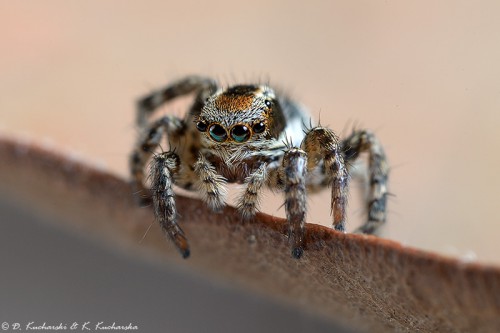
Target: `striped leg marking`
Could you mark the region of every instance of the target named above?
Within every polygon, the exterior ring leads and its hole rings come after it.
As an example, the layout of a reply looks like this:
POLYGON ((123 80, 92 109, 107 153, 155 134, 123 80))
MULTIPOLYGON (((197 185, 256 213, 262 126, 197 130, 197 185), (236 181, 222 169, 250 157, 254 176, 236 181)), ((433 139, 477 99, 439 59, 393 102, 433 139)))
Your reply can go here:
POLYGON ((289 242, 292 248, 292 256, 297 259, 301 257, 303 253, 305 226, 305 221, 307 205, 306 183, 307 163, 307 157, 305 152, 298 148, 290 148, 285 153, 283 160, 283 177, 285 197, 285 209, 289 227, 289 242))
POLYGON ((370 190, 367 203, 368 209, 368 221, 355 231, 359 233, 375 234, 385 222, 387 217, 386 207, 388 190, 387 187, 389 172, 389 168, 383 148, 373 133, 365 130, 353 132, 349 137, 343 140, 342 144, 346 160, 352 161, 359 157, 360 153, 364 152, 368 152, 369 156, 369 168, 370 190))
POLYGON ((347 200, 348 196, 349 175, 342 156, 339 145, 339 140, 332 130, 322 127, 315 127, 308 132, 301 145, 308 155, 308 169, 311 170, 315 168, 321 160, 323 160, 325 176, 332 187, 331 206, 331 211, 333 219, 333 226, 335 230, 345 232, 347 200))
POLYGON ((177 223, 177 213, 175 201, 175 196, 172 188, 174 175, 178 172, 180 165, 180 158, 173 152, 166 152, 155 156, 151 164, 152 186, 152 195, 155 215, 162 229, 171 239, 184 258, 187 258, 190 254, 189 246, 184 233, 177 223))
POLYGON ((199 94, 198 99, 203 100, 216 90, 217 85, 212 79, 196 76, 190 76, 173 83, 142 98, 137 103, 137 110, 136 121, 140 128, 143 128, 147 126, 147 120, 150 115, 163 104, 178 97, 195 92, 199 94))
POLYGON ((145 184, 145 180, 144 169, 147 162, 159 145, 164 135, 168 132, 173 133, 173 134, 182 132, 185 127, 185 123, 180 119, 173 116, 166 116, 153 123, 142 135, 131 154, 130 159, 129 166, 132 177, 132 181, 134 192, 140 197, 140 202, 145 204, 150 203, 150 193, 145 184))
POLYGON ((194 170, 198 177, 198 187, 203 195, 203 199, 212 210, 217 211, 221 211, 226 204, 225 202, 227 194, 226 184, 227 180, 222 176, 217 173, 214 166, 209 163, 201 153, 198 160, 194 166, 194 170))
POLYGON ((259 201, 259 194, 263 186, 266 182, 267 178, 267 164, 263 163, 255 172, 245 179, 246 188, 245 189, 242 196, 238 199, 237 204, 237 208, 241 215, 246 221, 254 217, 258 209, 259 201))

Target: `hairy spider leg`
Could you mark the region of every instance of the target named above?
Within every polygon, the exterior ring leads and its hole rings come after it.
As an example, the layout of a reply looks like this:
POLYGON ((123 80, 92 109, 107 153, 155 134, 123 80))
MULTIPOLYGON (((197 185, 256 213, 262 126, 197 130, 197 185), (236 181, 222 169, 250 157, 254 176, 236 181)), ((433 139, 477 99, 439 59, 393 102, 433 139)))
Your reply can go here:
POLYGON ((183 231, 177 223, 177 213, 175 201, 175 195, 172 187, 174 176, 178 171, 180 166, 180 160, 178 155, 173 152, 164 152, 154 156, 150 170, 152 178, 152 193, 155 215, 162 229, 172 240, 183 257, 186 258, 190 255, 189 245, 183 231))
POLYGON ((388 192, 387 186, 389 173, 389 166, 382 146, 376 137, 372 132, 365 130, 357 130, 342 141, 342 145, 345 159, 350 162, 356 160, 362 152, 367 152, 369 161, 368 170, 370 185, 370 189, 367 202, 368 210, 368 217, 367 222, 357 229, 355 232, 359 233, 374 234, 378 232, 380 227, 385 223, 387 217, 386 208, 386 204, 388 192))
POLYGON ((346 216, 346 210, 348 198, 349 175, 340 148, 339 140, 333 131, 327 128, 318 126, 307 132, 305 137, 302 142, 301 147, 307 154, 308 158, 308 170, 311 171, 318 166, 319 162, 323 162, 323 169, 326 185, 331 185, 331 211, 334 229, 338 231, 345 232, 346 216))
POLYGON ((202 104, 206 98, 207 98, 217 89, 217 85, 214 80, 208 78, 197 76, 188 76, 152 93, 140 99, 137 103, 137 109, 136 122, 139 128, 145 128, 147 125, 147 120, 150 115, 163 104, 178 97, 192 93, 197 92, 196 103, 202 104))
POLYGON ((305 228, 305 222, 307 206, 306 181, 307 167, 307 157, 304 151, 295 147, 286 150, 283 158, 282 169, 282 180, 284 185, 285 201, 285 210, 289 228, 289 242, 292 248, 292 256, 298 259, 302 256, 303 251, 305 228))
POLYGON ((159 119, 153 123, 144 131, 131 154, 129 167, 133 179, 132 184, 134 191, 138 196, 141 203, 146 204, 150 203, 151 198, 149 189, 145 185, 144 169, 145 165, 154 152, 158 147, 163 137, 167 132, 174 136, 179 137, 184 130, 186 125, 184 121, 174 116, 169 115, 159 119))

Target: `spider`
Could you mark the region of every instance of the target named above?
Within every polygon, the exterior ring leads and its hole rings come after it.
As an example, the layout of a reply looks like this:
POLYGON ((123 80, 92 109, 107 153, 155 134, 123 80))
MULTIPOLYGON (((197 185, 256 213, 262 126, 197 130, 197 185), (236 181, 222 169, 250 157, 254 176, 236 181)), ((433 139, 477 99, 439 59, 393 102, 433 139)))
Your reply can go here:
POLYGON ((356 232, 373 234, 386 220, 387 185, 389 170, 383 148, 372 132, 365 130, 355 130, 346 138, 341 141, 331 129, 320 126, 306 128, 305 124, 310 123, 310 117, 303 107, 286 96, 279 96, 270 86, 257 84, 237 85, 222 89, 213 79, 197 76, 188 76, 150 94, 139 100, 137 104, 137 123, 141 135, 131 154, 130 169, 135 189, 138 193, 146 193, 145 200, 152 200, 155 217, 163 230, 171 239, 184 258, 190 255, 188 241, 177 221, 177 212, 173 185, 192 191, 200 191, 207 205, 215 211, 220 211, 225 205, 228 183, 239 183, 245 186, 237 202, 237 208, 244 219, 250 219, 258 212, 259 194, 264 186, 284 192, 286 216, 289 228, 288 235, 292 257, 299 259, 303 254, 305 230, 307 193, 316 192, 326 187, 331 187, 331 211, 334 230, 345 232, 346 216, 350 165, 364 152, 368 153, 369 169, 368 219, 356 232), (152 114, 162 105, 176 98, 190 94, 194 94, 194 101, 184 119, 171 115, 167 115, 155 120, 150 120, 152 114), (156 152, 164 136, 169 140, 170 151, 156 152), (145 176, 145 167, 150 159, 149 177, 145 176), (148 177, 151 183, 149 187, 146 183, 148 177))

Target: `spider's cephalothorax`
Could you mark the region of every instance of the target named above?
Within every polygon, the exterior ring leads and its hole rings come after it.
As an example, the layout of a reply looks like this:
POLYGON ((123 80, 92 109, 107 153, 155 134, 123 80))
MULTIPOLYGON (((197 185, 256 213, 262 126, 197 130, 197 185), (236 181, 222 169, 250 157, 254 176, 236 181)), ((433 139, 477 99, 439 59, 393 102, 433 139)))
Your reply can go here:
POLYGON ((331 187, 332 194, 331 205, 334 229, 345 232, 346 210, 349 178, 348 167, 363 152, 368 152, 370 187, 368 202, 368 220, 356 231, 373 234, 386 220, 386 206, 388 167, 383 149, 373 134, 367 130, 356 131, 341 141, 332 130, 319 126, 305 129, 304 124, 310 123, 309 115, 302 107, 285 96, 279 96, 267 85, 239 85, 224 89, 219 88, 213 79, 191 76, 178 81, 139 100, 137 121, 141 134, 139 141, 132 153, 130 166, 134 184, 138 192, 152 199, 156 218, 164 231, 168 234, 184 257, 189 256, 189 247, 186 237, 177 223, 177 214, 173 188, 174 184, 188 190, 196 190, 201 192, 206 203, 214 210, 221 210, 225 204, 227 183, 244 183, 244 190, 238 200, 237 208, 245 219, 252 218, 258 209, 258 197, 263 185, 284 192, 286 214, 289 225, 289 240, 294 258, 300 258, 303 254, 306 211, 306 193, 315 192, 326 187, 331 187), (172 116, 166 116, 149 122, 150 115, 161 105, 177 97, 192 93, 196 95, 189 113, 182 119, 172 116), (154 154, 150 168, 151 190, 145 186, 144 168, 165 135, 169 139, 171 151, 154 154))

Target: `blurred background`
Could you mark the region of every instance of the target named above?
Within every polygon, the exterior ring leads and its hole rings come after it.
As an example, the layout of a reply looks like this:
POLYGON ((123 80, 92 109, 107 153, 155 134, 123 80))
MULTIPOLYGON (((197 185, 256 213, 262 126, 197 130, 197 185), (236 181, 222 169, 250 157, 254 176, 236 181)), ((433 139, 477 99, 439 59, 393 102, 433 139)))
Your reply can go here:
MULTIPOLYGON (((2 132, 24 136, 83 158, 126 177, 128 154, 137 134, 134 125, 134 100, 173 80, 189 74, 207 75, 218 79, 223 84, 269 80, 271 84, 287 92, 308 107, 313 117, 341 134, 347 134, 354 125, 373 129, 385 147, 391 165, 389 219, 383 237, 416 247, 480 262, 500 263, 499 223, 497 202, 500 192, 500 136, 497 132, 500 116, 500 2, 496 1, 259 1, 246 2, 222 1, 201 2, 197 1, 0 1, 0 123, 2 132)), ((329 190, 310 199, 309 222, 330 225, 329 190)), ((363 186, 355 182, 352 192, 348 226, 351 231, 366 215, 360 201, 363 186)), ((261 210, 269 214, 283 216, 281 196, 267 193, 261 210)), ((182 107, 166 107, 160 113, 184 114, 182 107)))

